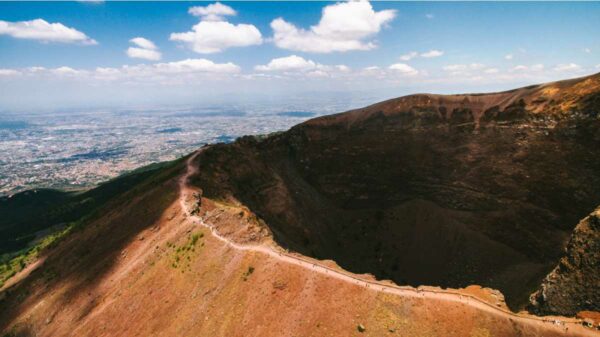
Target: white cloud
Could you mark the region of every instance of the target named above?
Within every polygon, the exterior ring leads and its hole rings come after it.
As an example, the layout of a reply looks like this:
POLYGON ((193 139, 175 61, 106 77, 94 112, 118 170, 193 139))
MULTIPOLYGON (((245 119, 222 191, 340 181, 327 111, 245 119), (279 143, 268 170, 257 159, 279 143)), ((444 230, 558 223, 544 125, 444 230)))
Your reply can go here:
POLYGON ((478 63, 473 63, 469 64, 456 64, 444 66, 443 69, 446 71, 454 72, 458 71, 473 70, 479 70, 485 68, 485 65, 478 63))
POLYGON ((45 67, 33 66, 34 67, 30 67, 26 68, 27 72, 32 73, 36 73, 45 71, 46 69, 45 67))
POLYGON ((514 67, 509 70, 511 72, 522 72, 520 73, 529 72, 539 72, 543 70, 545 68, 543 64, 535 64, 530 66, 522 65, 518 65, 514 67))
POLYGON ((205 7, 197 6, 189 8, 188 13, 192 15, 201 17, 205 21, 223 21, 225 16, 234 16, 237 14, 234 9, 226 5, 217 2, 217 3, 209 5, 205 7))
POLYGON ((355 1, 332 4, 323 8, 321 20, 317 25, 311 26, 309 30, 299 28, 279 17, 271 22, 271 27, 274 32, 273 41, 278 48, 307 52, 321 53, 340 52, 355 50, 369 50, 375 48, 376 44, 372 41, 364 41, 369 37, 379 32, 383 26, 395 17, 395 10, 383 10, 376 13, 368 1, 355 1))
POLYGON ((493 74, 498 72, 498 70, 494 68, 486 68, 485 64, 477 63, 473 63, 469 64, 457 64, 447 65, 441 68, 449 74, 449 75, 454 77, 471 78, 475 77, 483 73, 489 74, 493 74))
POLYGON ((417 57, 429 58, 433 58, 438 57, 444 55, 444 51, 436 50, 434 50, 436 49, 425 52, 419 54, 418 52, 414 51, 412 51, 400 56, 400 60, 404 61, 408 61, 417 57))
POLYGON ((156 45, 151 41, 145 38, 141 37, 131 38, 130 42, 134 44, 140 48, 146 49, 155 50, 157 49, 156 45))
POLYGON ((418 53, 414 51, 412 51, 408 53, 401 56, 400 55, 400 60, 404 61, 408 61, 418 56, 418 53))
POLYGON ((512 54, 508 54, 503 57, 507 60, 512 60, 514 57, 514 55, 512 54))
POLYGON ((154 61, 160 60, 162 56, 157 47, 153 42, 149 40, 142 37, 137 37, 130 40, 130 42, 138 47, 129 47, 125 53, 131 58, 137 58, 149 60, 154 61))
POLYGON ((596 69, 600 69, 600 64, 599 64, 595 66, 596 69))
POLYGON ((434 14, 429 13, 424 16, 428 19, 433 19, 435 17, 434 14))
POLYGON ((149 60, 154 61, 160 60, 161 58, 161 53, 155 50, 151 50, 142 48, 133 47, 129 47, 126 52, 127 55, 131 58, 137 58, 149 60))
POLYGON ((85 71, 73 69, 73 68, 65 66, 60 67, 56 68, 50 70, 50 72, 56 75, 63 76, 76 76, 80 75, 85 74, 85 71))
POLYGON ((444 52, 439 50, 430 50, 430 51, 423 53, 419 56, 426 58, 433 58, 441 56, 445 53, 444 52))
POLYGON ((528 67, 524 65, 518 65, 514 67, 510 70, 513 71, 524 71, 528 70, 528 67))
POLYGON ((88 45, 97 45, 96 41, 90 38, 85 34, 73 28, 69 28, 61 23, 49 23, 42 19, 34 19, 36 20, 13 22, 4 21, 0 20, 0 35, 8 35, 15 38, 37 40, 44 42, 77 43, 88 45))
POLYGON ((21 73, 22 72, 12 69, 4 69, 0 68, 0 76, 11 76, 20 75, 21 73))
POLYGON ((406 76, 413 76, 419 74, 418 70, 417 70, 410 66, 406 64, 402 63, 397 63, 389 66, 389 69, 406 76))
POLYGON ((66 66, 48 69, 43 67, 32 67, 20 69, 0 69, 0 75, 17 75, 21 74, 31 76, 35 76, 39 78, 69 80, 81 80, 92 81, 96 80, 107 81, 118 81, 122 83, 139 83, 143 84, 158 83, 163 84, 195 82, 200 79, 204 79, 208 76, 212 80, 231 78, 238 75, 241 71, 240 67, 232 63, 218 63, 205 59, 188 59, 180 61, 161 63, 132 65, 134 66, 125 65, 121 67, 98 67, 92 70, 76 69, 66 66))
POLYGON ((255 70, 260 71, 304 71, 314 69, 318 66, 314 61, 305 59, 296 55, 290 55, 292 56, 272 59, 268 64, 264 65, 259 65, 255 67, 255 70))
POLYGON ((186 60, 164 63, 159 63, 150 65, 124 66, 124 69, 133 70, 133 71, 142 73, 145 71, 149 71, 153 73, 170 74, 193 73, 228 73, 228 74, 240 72, 240 67, 232 63, 226 63, 218 64, 206 59, 186 59, 186 60))
POLYGON ((581 69, 581 66, 578 65, 574 63, 569 63, 567 64, 560 64, 556 66, 553 70, 558 72, 562 72, 577 71, 581 69))
POLYGON ((201 16, 203 20, 193 26, 191 31, 180 33, 171 33, 170 40, 184 43, 191 49, 196 52, 202 54, 217 53, 232 47, 242 47, 261 44, 263 41, 261 33, 254 25, 248 24, 234 24, 224 21, 223 15, 235 15, 235 11, 228 6, 218 3, 204 7, 192 7, 189 11, 191 14, 201 16))
POLYGON ((350 72, 351 70, 348 66, 344 65, 337 65, 333 67, 336 67, 334 68, 342 72, 350 72))
POLYGON ((583 52, 587 53, 591 53, 591 49, 589 48, 585 48, 584 47, 583 52))
POLYGON ((352 71, 347 65, 332 65, 334 66, 320 64, 311 60, 308 60, 296 55, 292 55, 290 56, 272 59, 267 65, 258 65, 253 68, 257 71, 268 72, 281 72, 287 75, 305 75, 308 77, 325 77, 340 76, 344 74, 348 74, 352 71))

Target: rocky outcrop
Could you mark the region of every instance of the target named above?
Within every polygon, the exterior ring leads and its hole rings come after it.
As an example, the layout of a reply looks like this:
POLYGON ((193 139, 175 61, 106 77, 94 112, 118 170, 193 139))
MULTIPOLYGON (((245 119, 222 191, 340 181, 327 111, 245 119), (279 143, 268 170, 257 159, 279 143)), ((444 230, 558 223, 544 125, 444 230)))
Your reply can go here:
POLYGON ((577 225, 566 248, 566 253, 552 272, 547 275, 540 288, 531 297, 530 310, 540 314, 559 314, 572 316, 581 311, 600 311, 600 206, 577 225))

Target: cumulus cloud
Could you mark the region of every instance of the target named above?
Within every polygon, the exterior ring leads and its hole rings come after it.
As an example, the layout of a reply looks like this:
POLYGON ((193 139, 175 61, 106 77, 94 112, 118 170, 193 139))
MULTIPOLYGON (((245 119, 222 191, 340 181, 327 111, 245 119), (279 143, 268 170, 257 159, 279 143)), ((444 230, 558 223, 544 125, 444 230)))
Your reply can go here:
POLYGON ((346 74, 351 72, 351 69, 345 65, 324 65, 311 60, 308 60, 296 55, 290 55, 290 56, 272 59, 267 65, 258 65, 253 68, 257 71, 266 72, 281 72, 287 74, 297 74, 304 75, 308 77, 329 77, 346 74))
POLYGON ((478 63, 473 63, 469 64, 456 64, 444 66, 443 69, 446 71, 452 72, 470 70, 477 70, 481 69, 485 67, 485 65, 478 63))
POLYGON ((263 41, 261 33, 254 25, 248 24, 235 24, 225 21, 224 15, 236 15, 234 10, 228 6, 217 3, 204 7, 192 7, 189 11, 190 13, 201 17, 201 21, 197 24, 193 26, 191 31, 179 33, 171 33, 170 40, 184 43, 186 45, 195 52, 202 54, 218 53, 228 48, 235 47, 242 47, 262 44, 263 41))
POLYGON ((434 49, 426 52, 419 53, 415 51, 412 51, 400 56, 400 60, 404 61, 408 61, 415 58, 420 57, 418 56, 425 58, 433 58, 438 57, 444 55, 444 52, 439 50, 434 49))
POLYGON ((240 67, 230 62, 228 63, 223 63, 219 64, 207 59, 186 59, 186 60, 164 63, 160 63, 149 65, 125 66, 122 69, 129 73, 138 74, 150 73, 151 74, 175 74, 198 73, 222 73, 231 74, 240 72, 240 67))
POLYGON ((141 37, 131 38, 130 42, 140 48, 154 50, 158 49, 155 44, 151 41, 145 38, 141 37))
POLYGON ((179 61, 162 63, 131 65, 125 65, 121 67, 98 67, 92 70, 76 69, 66 66, 55 68, 33 67, 18 69, 0 69, 0 76, 19 75, 35 76, 39 78, 70 80, 77 80, 92 81, 96 80, 105 81, 119 81, 125 83, 139 83, 143 84, 154 83, 160 83, 167 84, 176 82, 181 83, 193 82, 210 76, 211 80, 230 78, 239 74, 241 70, 238 65, 231 63, 216 63, 210 60, 204 59, 187 59, 179 61))
POLYGON ((489 69, 485 69, 484 72, 486 74, 495 74, 499 72, 499 69, 495 68, 487 68, 489 69))
POLYGON ((397 63, 389 66, 389 69, 406 76, 413 76, 419 74, 418 70, 417 70, 410 66, 406 64, 402 63, 397 63))
POLYGON ((0 76, 13 76, 21 74, 21 72, 13 69, 4 69, 0 68, 0 76))
POLYGON ((259 65, 255 67, 255 70, 260 71, 301 71, 314 69, 318 66, 314 61, 305 59, 296 55, 291 55, 291 56, 272 59, 268 64, 264 65, 259 65))
POLYGON ((400 56, 400 60, 404 61, 408 61, 418 56, 418 53, 416 51, 412 51, 408 53, 400 56))
POLYGON ((384 25, 393 20, 396 15, 395 10, 383 10, 376 13, 368 1, 355 1, 332 4, 323 8, 320 22, 307 30, 297 27, 281 18, 277 18, 270 23, 274 33, 273 40, 276 46, 283 49, 317 53, 342 52, 356 50, 369 50, 376 47, 375 42, 366 40, 380 31, 384 25))
POLYGON ((15 38, 36 40, 44 42, 73 43, 77 43, 87 45, 97 45, 96 41, 90 38, 84 33, 72 28, 66 26, 61 23, 50 23, 42 19, 34 19, 36 20, 13 22, 4 21, 0 20, 0 35, 7 35, 15 38))
POLYGON ((50 72, 56 75, 63 76, 76 76, 81 75, 86 73, 85 71, 81 70, 77 70, 67 66, 63 66, 61 67, 55 68, 50 70, 50 72))
POLYGON ((514 55, 512 54, 508 54, 503 57, 507 60, 512 60, 514 57, 514 55))
POLYGON ((441 56, 445 53, 444 52, 439 50, 430 50, 430 51, 423 53, 419 56, 426 58, 433 58, 441 56))
POLYGON ((162 56, 155 44, 151 41, 142 37, 137 37, 130 40, 130 43, 134 44, 137 47, 129 47, 125 53, 131 58, 137 58, 149 60, 154 61, 160 60, 162 56))
POLYGON ((129 47, 126 52, 127 55, 131 58, 137 58, 149 60, 154 61, 160 60, 162 56, 161 57, 161 53, 155 50, 151 50, 142 48, 133 47, 129 47))
POLYGON ((581 66, 578 65, 574 63, 570 63, 566 64, 560 64, 553 68, 555 69, 552 70, 559 72, 570 72, 577 71, 581 70, 581 66))
POLYGON ((518 65, 514 67, 509 70, 511 72, 522 72, 520 73, 527 72, 539 72, 541 71, 545 68, 543 64, 535 64, 530 66, 522 65, 518 65))
POLYGON ((225 16, 234 16, 237 14, 234 9, 218 2, 204 7, 196 6, 189 8, 188 13, 192 15, 201 17, 205 21, 223 21, 225 16))

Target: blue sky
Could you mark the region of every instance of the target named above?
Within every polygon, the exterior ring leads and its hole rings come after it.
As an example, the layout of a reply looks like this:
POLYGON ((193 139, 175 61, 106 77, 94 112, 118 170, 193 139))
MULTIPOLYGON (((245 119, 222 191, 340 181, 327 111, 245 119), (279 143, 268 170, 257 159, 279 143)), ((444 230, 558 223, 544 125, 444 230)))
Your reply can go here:
POLYGON ((443 93, 500 90, 522 85, 585 75, 600 71, 600 3, 526 2, 374 2, 370 3, 312 2, 224 2, 218 5, 213 2, 0 2, 0 110, 49 106, 108 105, 197 104, 207 101, 234 100, 238 97, 279 97, 347 92, 384 98, 422 91, 443 93))

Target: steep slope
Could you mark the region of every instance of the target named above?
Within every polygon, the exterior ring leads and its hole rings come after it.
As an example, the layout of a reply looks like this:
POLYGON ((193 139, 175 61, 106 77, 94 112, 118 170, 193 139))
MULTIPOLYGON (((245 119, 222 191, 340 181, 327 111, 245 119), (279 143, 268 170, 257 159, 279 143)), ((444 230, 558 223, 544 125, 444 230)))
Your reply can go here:
POLYGON ((197 199, 201 191, 186 187, 187 176, 168 178, 172 173, 168 172, 159 179, 154 179, 129 204, 115 205, 112 211, 76 233, 47 257, 45 263, 7 293, 0 304, 0 328, 7 336, 175 336, 186 335, 209 336, 368 336, 397 335, 424 336, 593 336, 595 331, 583 327, 574 320, 557 317, 544 319, 510 313, 495 304, 485 304, 491 297, 479 289, 468 289, 463 292, 447 292, 431 288, 402 288, 372 281, 370 277, 348 274, 330 262, 313 260, 284 252, 271 244, 262 224, 243 207, 223 204, 207 198, 197 199), (74 254, 72 250, 87 244, 87 255, 74 254), (52 278, 45 277, 49 271, 61 274, 52 278), (105 240, 102 245, 88 245, 97 240, 105 240), (80 256, 82 261, 73 263, 74 256, 80 256), (173 192, 178 192, 179 199, 172 200, 173 192), (289 261, 306 261, 303 265, 289 261))
POLYGON ((24 248, 51 227, 63 225, 75 221, 103 205, 109 200, 130 189, 169 163, 160 163, 146 166, 125 174, 106 182, 95 188, 85 191, 75 191, 67 192, 49 189, 39 189, 21 192, 14 195, 0 197, 0 241, 0 254, 10 253, 24 248))
POLYGON ((209 197, 245 205, 262 218, 273 232, 278 243, 293 250, 321 259, 333 259, 344 268, 359 273, 371 273, 380 278, 389 278, 399 284, 459 287, 475 284, 502 290, 512 308, 517 309, 527 304, 529 296, 556 264, 575 224, 600 203, 599 110, 600 74, 588 77, 492 94, 451 95, 414 95, 391 100, 353 111, 314 119, 294 127, 290 131, 263 139, 245 137, 233 144, 213 146, 197 158, 202 172, 196 181, 209 197))
POLYGON ((544 280, 539 290, 533 294, 531 299, 533 311, 543 314, 550 313, 558 313, 573 316, 580 311, 600 311, 600 207, 585 218, 576 226, 566 249, 566 256, 561 259, 556 267, 544 280))
POLYGON ((503 290, 514 309, 522 304, 561 257, 576 222, 600 203, 597 100, 597 76, 489 95, 409 96, 345 114, 315 119, 277 135, 261 138, 246 137, 234 143, 209 146, 177 164, 158 170, 123 194, 113 198, 61 241, 40 253, 40 259, 9 280, 0 291, 0 333, 9 336, 297 336, 598 336, 598 331, 583 327, 576 318, 540 317, 508 311, 499 292, 475 286, 459 289, 403 286, 407 284, 462 288, 474 283, 503 290), (397 282, 379 281, 364 272, 397 282))
POLYGON ((101 184, 95 188, 86 191, 68 192, 46 189, 39 189, 23 192, 10 196, 0 197, 0 289, 8 278, 26 266, 28 262, 35 259, 44 247, 51 245, 87 219, 94 216, 94 212, 103 208, 109 201, 114 200, 167 167, 174 165, 172 161, 145 166, 101 184))

